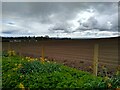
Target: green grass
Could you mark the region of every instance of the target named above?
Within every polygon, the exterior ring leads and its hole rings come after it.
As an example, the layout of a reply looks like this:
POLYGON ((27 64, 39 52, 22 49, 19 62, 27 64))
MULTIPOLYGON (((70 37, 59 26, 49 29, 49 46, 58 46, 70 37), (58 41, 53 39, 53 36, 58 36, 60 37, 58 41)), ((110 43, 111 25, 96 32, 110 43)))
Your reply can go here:
POLYGON ((28 58, 23 58, 19 56, 3 56, 2 59, 2 87, 5 88, 20 88, 24 87, 27 88, 78 88, 87 89, 104 88, 108 88, 108 87, 107 83, 110 83, 108 82, 104 82, 104 78, 100 77, 97 77, 87 72, 85 72, 78 70, 77 69, 68 67, 61 64, 58 64, 54 62, 45 62, 44 64, 39 61, 40 60, 28 58))

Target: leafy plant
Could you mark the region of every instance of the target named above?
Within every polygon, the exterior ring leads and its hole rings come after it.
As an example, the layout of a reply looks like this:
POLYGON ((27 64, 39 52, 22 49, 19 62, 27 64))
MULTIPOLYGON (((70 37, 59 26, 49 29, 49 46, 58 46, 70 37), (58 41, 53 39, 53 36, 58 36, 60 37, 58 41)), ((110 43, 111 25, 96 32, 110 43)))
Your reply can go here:
POLYGON ((100 89, 109 88, 115 88, 120 86, 120 76, 115 76, 111 78, 105 78, 105 79, 101 77, 97 77, 87 72, 81 71, 74 68, 71 68, 67 66, 61 65, 63 64, 59 64, 52 62, 44 62, 44 64, 39 61, 41 60, 34 60, 34 58, 31 58, 33 59, 29 61, 30 57, 20 57, 16 55, 17 56, 2 57, 3 61, 2 68, 2 87, 5 88, 76 88, 89 89, 102 88, 100 89))

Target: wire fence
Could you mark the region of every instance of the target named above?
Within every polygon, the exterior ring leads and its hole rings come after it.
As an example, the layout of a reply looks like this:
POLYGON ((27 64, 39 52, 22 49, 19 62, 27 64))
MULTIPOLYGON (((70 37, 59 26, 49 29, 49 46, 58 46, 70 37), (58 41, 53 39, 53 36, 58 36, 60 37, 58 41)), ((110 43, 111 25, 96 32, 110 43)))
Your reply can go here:
POLYGON ((96 75, 98 74, 95 72, 99 72, 101 70, 102 66, 106 66, 107 67, 109 71, 114 72, 114 71, 119 64, 118 55, 118 40, 116 39, 106 39, 104 40, 50 40, 33 42, 3 42, 3 45, 2 50, 14 50, 21 56, 26 56, 37 57, 39 58, 44 55, 44 57, 50 59, 48 60, 55 61, 61 63, 62 63, 71 67, 74 67, 79 69, 88 71, 92 72, 96 75), (44 46, 44 51, 43 49, 44 46))

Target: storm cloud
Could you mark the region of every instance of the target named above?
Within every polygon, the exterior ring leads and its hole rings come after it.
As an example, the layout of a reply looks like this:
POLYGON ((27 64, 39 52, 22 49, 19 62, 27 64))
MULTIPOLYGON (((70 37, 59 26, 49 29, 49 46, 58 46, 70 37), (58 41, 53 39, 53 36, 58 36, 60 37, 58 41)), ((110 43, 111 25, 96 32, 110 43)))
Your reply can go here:
POLYGON ((75 38, 84 37, 98 37, 107 36, 105 37, 119 36, 116 34, 120 33, 118 31, 118 3, 116 2, 69 2, 3 2, 2 5, 2 13, 3 19, 2 17, 3 24, 2 22, 3 29, 1 33, 2 36, 8 35, 15 36, 24 35, 31 35, 40 36, 49 35, 50 37, 54 37, 58 35, 58 33, 60 37, 77 37, 75 38))

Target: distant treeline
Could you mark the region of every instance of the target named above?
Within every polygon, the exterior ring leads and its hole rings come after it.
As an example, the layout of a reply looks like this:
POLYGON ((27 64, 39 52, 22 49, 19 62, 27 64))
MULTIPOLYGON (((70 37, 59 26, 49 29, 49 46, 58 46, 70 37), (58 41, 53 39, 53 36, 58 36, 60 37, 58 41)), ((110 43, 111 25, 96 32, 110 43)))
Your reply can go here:
POLYGON ((2 42, 15 42, 28 41, 34 41, 47 40, 70 40, 72 38, 49 38, 49 36, 42 37, 44 36, 38 37, 32 37, 28 36, 30 37, 2 37, 2 42))
POLYGON ((116 37, 102 38, 60 38, 56 37, 52 38, 48 36, 44 36, 43 38, 43 36, 37 37, 33 36, 35 37, 29 37, 31 36, 27 37, 0 37, 2 38, 2 42, 19 42, 30 41, 28 42, 34 41, 35 42, 43 40, 79 40, 77 39, 86 40, 94 40, 98 39, 96 40, 100 39, 98 40, 103 39, 118 39, 119 41, 120 37, 116 37))

